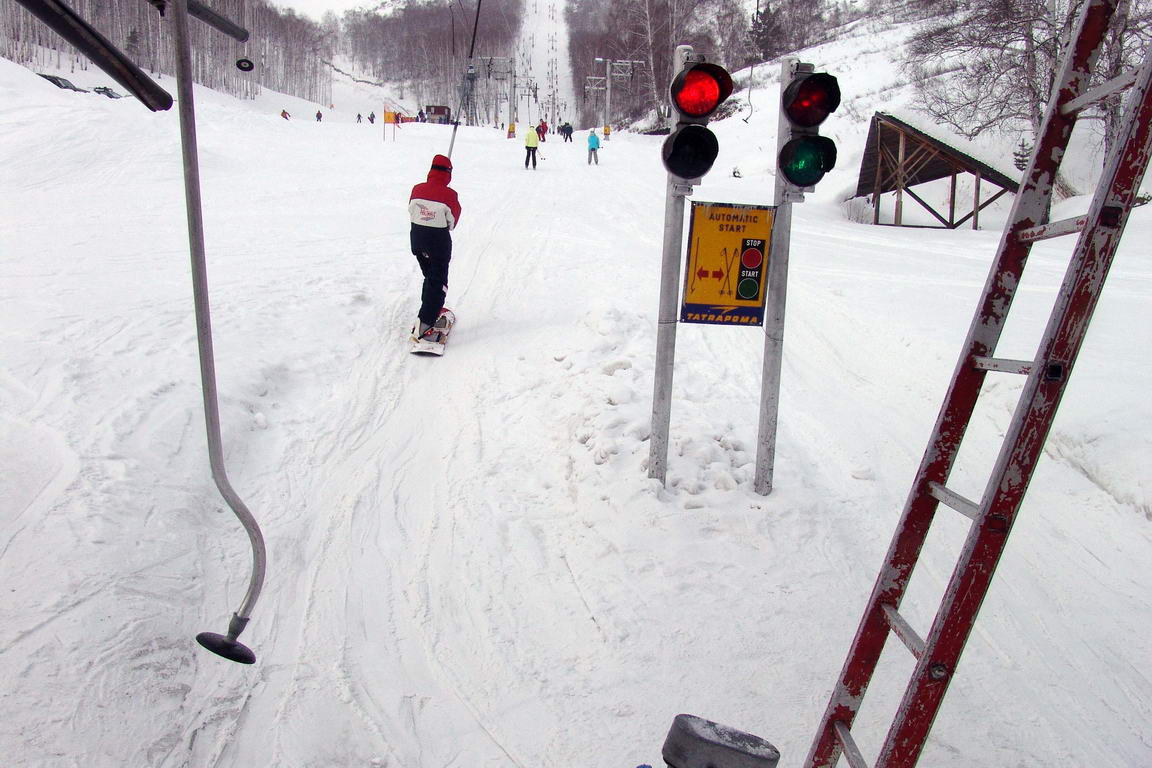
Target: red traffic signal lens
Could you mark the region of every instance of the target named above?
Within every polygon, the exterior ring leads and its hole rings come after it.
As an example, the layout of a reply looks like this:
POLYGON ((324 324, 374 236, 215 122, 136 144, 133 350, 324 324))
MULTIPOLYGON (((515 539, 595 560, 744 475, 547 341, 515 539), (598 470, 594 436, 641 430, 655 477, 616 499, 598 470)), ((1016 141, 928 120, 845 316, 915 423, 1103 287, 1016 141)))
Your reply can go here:
POLYGON ((783 98, 783 108, 788 119, 794 125, 809 128, 819 125, 840 105, 841 95, 837 79, 833 76, 826 73, 815 73, 795 78, 784 91, 783 98))
POLYGON ((710 170, 717 156, 719 148, 718 141, 713 133, 706 127, 696 124, 681 125, 667 137, 662 148, 662 156, 666 170, 673 175, 685 179, 693 179, 701 177, 710 170))
POLYGON ((837 152, 834 142, 830 139, 822 136, 801 136, 786 143, 779 154, 779 170, 790 183, 799 187, 810 187, 822 180, 826 172, 835 167, 837 152))
POLYGON ((693 117, 702 117, 715 109, 719 102, 720 87, 716 79, 698 70, 689 70, 685 75, 680 87, 674 94, 676 105, 681 112, 693 117))
POLYGON ((696 119, 705 118, 712 114, 732 93, 732 82, 729 73, 718 65, 706 63, 691 64, 676 76, 670 88, 673 104, 681 115, 696 119))

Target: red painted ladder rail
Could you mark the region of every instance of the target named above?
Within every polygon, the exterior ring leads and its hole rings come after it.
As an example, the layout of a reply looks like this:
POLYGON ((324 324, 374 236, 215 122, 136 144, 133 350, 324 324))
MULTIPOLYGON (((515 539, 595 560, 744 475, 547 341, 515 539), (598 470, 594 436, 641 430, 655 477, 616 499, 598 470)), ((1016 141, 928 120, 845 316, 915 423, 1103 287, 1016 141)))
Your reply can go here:
POLYGON ((941 410, 884 562, 803 768, 833 768, 843 754, 851 768, 870 768, 850 732, 890 631, 895 634, 918 660, 873 768, 913 768, 918 760, 994 574, 1085 335, 1149 159, 1152 125, 1151 54, 1137 70, 1088 91, 1086 87, 1119 0, 1090 0, 1069 43, 1022 188, 1017 197, 941 410), (1124 126, 1108 159, 1088 215, 1060 222, 1047 223, 1053 184, 1079 111, 1129 86, 1124 126), (993 355, 1033 241, 1081 232, 1034 361, 999 359, 993 355), (968 500, 946 485, 987 373, 1014 373, 1028 376, 984 494, 979 501, 968 500), (971 518, 969 533, 927 636, 922 638, 898 610, 939 503, 971 518))

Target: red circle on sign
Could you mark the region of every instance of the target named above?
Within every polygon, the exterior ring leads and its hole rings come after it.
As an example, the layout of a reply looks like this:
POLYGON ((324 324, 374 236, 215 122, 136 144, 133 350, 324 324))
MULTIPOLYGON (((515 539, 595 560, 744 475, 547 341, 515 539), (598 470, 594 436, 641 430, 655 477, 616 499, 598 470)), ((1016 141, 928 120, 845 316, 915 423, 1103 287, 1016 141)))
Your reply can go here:
POLYGON ((750 248, 742 252, 742 263, 745 268, 750 269, 755 269, 761 266, 763 259, 763 254, 758 248, 750 248))

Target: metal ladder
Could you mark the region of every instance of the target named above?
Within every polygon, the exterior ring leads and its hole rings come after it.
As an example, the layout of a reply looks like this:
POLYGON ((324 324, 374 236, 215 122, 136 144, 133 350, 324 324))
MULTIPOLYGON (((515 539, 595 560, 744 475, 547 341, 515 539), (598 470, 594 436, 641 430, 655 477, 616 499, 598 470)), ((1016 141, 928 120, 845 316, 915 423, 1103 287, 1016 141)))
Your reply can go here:
POLYGON ((916 765, 992 579, 1041 452, 1117 248, 1152 150, 1152 55, 1147 54, 1141 67, 1089 91, 1086 87, 1119 0, 1090 0, 1072 35, 1022 188, 1018 194, 948 391, 885 560, 803 768, 833 768, 842 754, 852 768, 870 768, 850 732, 890 631, 898 637, 918 661, 873 768, 911 768, 916 765), (1127 101, 1124 125, 1109 156, 1088 214, 1074 219, 1047 223, 1053 183, 1079 111, 1127 87, 1134 88, 1127 101), (1035 359, 1021 362, 993 356, 1033 241, 1081 232, 1035 359), (990 371, 1028 376, 982 499, 968 500, 946 485, 985 378, 990 371), (898 610, 939 503, 971 518, 970 530, 928 635, 922 639, 898 610))

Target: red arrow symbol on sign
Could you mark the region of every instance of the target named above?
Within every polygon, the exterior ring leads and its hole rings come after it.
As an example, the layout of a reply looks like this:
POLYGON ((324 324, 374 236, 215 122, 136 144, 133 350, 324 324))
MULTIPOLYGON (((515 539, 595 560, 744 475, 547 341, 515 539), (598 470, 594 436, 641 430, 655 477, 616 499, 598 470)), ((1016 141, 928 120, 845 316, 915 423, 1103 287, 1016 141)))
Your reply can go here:
POLYGON ((723 277, 723 271, 721 270, 716 270, 711 273, 713 278, 722 279, 723 277))
POLYGON ((702 279, 708 278, 708 270, 704 269, 705 268, 700 268, 697 273, 697 276, 702 279))

